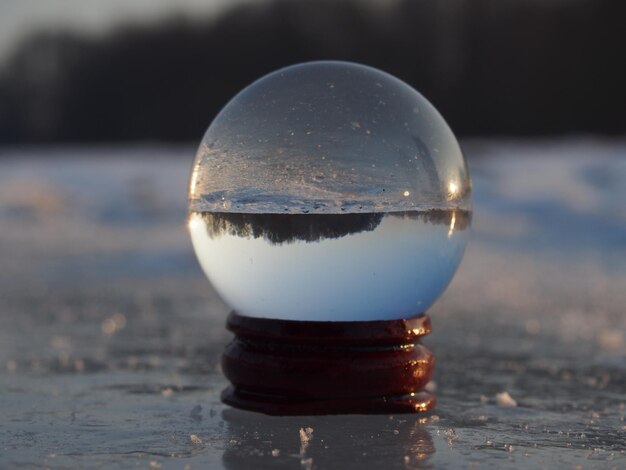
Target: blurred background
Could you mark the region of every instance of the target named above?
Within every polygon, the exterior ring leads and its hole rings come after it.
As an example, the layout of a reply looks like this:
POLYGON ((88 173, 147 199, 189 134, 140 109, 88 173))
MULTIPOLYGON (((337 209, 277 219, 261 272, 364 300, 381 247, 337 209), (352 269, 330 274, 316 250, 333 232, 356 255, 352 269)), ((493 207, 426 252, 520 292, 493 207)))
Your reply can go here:
POLYGON ((241 88, 262 75, 282 66, 317 59, 336 59, 360 62, 388 71, 411 84, 433 102, 460 136, 538 136, 572 134, 621 135, 626 129, 626 68, 624 60, 626 41, 626 3, 620 0, 237 0, 15 0, 0 0, 0 144, 144 141, 173 142, 197 141, 220 108, 241 88))
POLYGON ((611 0, 0 0, 0 431, 0 468, 276 468, 533 468, 626 468, 626 136, 626 1, 611 0), (438 108, 459 137, 472 175, 474 210, 470 244, 452 284, 429 312, 435 330, 425 341, 438 359, 434 380, 439 404, 434 417, 359 418, 272 420, 259 416, 231 419, 219 396, 226 383, 220 369, 220 354, 230 338, 223 325, 228 311, 198 267, 186 228, 188 176, 199 140, 218 111, 244 86, 278 67, 316 59, 352 60, 380 68, 410 83, 438 108), (309 426, 315 429, 309 448, 297 437, 309 426))

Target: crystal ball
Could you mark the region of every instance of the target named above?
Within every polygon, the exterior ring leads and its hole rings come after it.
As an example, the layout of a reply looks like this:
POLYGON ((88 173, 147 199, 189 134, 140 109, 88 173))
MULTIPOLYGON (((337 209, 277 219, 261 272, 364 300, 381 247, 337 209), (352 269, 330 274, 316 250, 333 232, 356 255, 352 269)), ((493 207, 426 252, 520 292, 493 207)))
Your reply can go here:
POLYGON ((274 319, 320 321, 364 321, 408 318, 425 311, 445 290, 460 263, 466 244, 471 217, 471 184, 465 159, 451 129, 430 102, 406 83, 380 70, 354 63, 326 61, 298 64, 268 74, 241 91, 219 113, 206 132, 197 152, 189 184, 189 229, 199 263, 222 299, 240 315, 274 319))

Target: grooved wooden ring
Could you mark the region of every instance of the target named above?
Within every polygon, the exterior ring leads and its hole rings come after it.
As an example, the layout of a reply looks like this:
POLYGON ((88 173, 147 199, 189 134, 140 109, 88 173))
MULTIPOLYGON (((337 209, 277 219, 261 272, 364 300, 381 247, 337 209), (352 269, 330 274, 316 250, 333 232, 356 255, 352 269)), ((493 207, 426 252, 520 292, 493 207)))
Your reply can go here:
POLYGON ((431 377, 434 365, 434 355, 418 341, 431 331, 429 318, 425 314, 402 320, 350 322, 326 322, 261 319, 242 316, 232 312, 227 320, 227 328, 236 336, 226 348, 222 358, 222 370, 233 386, 222 393, 222 401, 234 407, 276 415, 423 412, 435 406, 435 396, 423 390, 431 377))

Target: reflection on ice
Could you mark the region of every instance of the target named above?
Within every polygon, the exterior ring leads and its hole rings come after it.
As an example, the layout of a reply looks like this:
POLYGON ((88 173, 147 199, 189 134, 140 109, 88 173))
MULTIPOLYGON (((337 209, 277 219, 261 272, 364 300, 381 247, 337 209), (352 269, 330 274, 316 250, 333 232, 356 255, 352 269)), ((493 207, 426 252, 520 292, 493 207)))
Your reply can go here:
POLYGON ((429 461, 436 451, 433 439, 425 424, 429 422, 430 418, 407 415, 400 417, 381 415, 364 416, 360 415, 351 416, 273 417, 232 409, 227 409, 221 414, 227 426, 230 444, 223 453, 222 460, 224 467, 228 469, 261 468, 358 468, 413 469, 428 468, 432 465, 429 461), (394 451, 389 453, 381 452, 387 446, 394 451), (378 448, 380 452, 371 452, 374 446, 378 448))

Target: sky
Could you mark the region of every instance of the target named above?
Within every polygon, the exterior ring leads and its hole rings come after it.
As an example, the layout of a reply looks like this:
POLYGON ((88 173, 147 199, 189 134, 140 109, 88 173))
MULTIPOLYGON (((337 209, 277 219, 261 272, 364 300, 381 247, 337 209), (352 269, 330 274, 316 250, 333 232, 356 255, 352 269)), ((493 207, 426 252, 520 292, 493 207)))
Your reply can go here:
POLYGON ((93 33, 101 33, 121 23, 130 22, 148 22, 162 19, 174 13, 186 15, 190 17, 210 16, 220 12, 229 6, 237 3, 259 1, 261 0, 95 0, 0 0, 0 61, 4 60, 20 39, 39 29, 68 29, 93 33))
MULTIPOLYGON (((39 29, 56 30, 63 30, 67 29, 95 34, 102 33, 117 25, 129 22, 149 22, 163 19, 173 14, 181 14, 193 18, 201 16, 209 17, 237 4, 244 3, 257 3, 265 0, 0 0, 0 62, 5 60, 20 39, 39 29)), ((387 5, 398 0, 360 0, 371 5, 387 5)))

